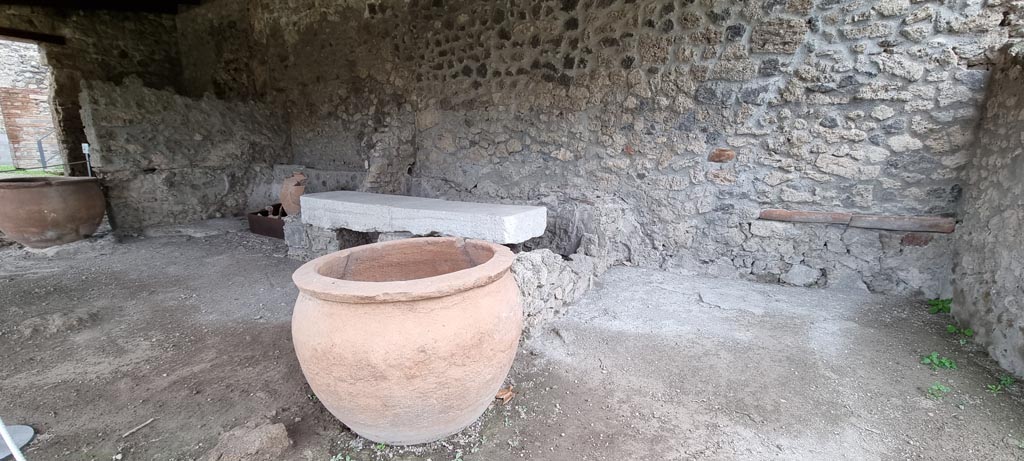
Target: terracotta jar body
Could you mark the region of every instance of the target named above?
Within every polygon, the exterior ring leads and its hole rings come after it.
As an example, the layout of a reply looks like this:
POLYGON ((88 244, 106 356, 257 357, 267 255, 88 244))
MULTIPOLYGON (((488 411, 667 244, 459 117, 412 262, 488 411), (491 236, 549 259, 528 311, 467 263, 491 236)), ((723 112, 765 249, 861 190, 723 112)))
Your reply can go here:
POLYGON ((79 240, 94 233, 102 221, 105 210, 104 197, 96 178, 52 177, 26 177, 22 178, 0 179, 0 230, 9 238, 31 248, 45 248, 79 240))
POLYGON ((301 203, 300 199, 305 191, 307 178, 302 172, 295 172, 294 174, 283 181, 279 196, 280 202, 282 206, 288 214, 293 216, 299 214, 301 210, 301 203))
POLYGON ((357 434, 374 441, 395 445, 407 445, 434 441, 455 433, 473 423, 493 401, 510 368, 518 347, 523 317, 518 288, 509 269, 515 257, 508 248, 486 242, 453 238, 416 238, 355 247, 315 259, 297 270, 292 278, 300 290, 292 321, 293 342, 300 365, 313 391, 328 410, 357 434))

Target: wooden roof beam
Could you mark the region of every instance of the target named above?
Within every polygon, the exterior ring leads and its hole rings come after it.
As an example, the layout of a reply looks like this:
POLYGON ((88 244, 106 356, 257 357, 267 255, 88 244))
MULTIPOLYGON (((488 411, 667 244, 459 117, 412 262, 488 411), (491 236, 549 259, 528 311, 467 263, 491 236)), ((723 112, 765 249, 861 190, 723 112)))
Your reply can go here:
POLYGON ((60 45, 66 44, 66 38, 62 36, 36 32, 10 28, 0 27, 0 38, 8 39, 16 41, 39 43, 46 43, 60 45))
POLYGON ((143 1, 137 0, 0 0, 0 5, 11 5, 45 7, 66 10, 100 10, 173 14, 178 13, 178 4, 191 5, 199 5, 202 0, 147 0, 143 1))

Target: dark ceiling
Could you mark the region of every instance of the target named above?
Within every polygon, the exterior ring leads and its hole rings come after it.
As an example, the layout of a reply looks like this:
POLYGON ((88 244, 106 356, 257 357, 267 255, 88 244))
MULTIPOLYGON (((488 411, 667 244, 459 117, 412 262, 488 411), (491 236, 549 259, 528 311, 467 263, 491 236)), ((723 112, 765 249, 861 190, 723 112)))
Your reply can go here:
POLYGON ((200 4, 202 0, 179 0, 175 1, 161 0, 0 0, 0 5, 14 5, 48 7, 71 11, 80 10, 99 10, 158 13, 173 14, 178 13, 178 5, 195 5, 200 4))

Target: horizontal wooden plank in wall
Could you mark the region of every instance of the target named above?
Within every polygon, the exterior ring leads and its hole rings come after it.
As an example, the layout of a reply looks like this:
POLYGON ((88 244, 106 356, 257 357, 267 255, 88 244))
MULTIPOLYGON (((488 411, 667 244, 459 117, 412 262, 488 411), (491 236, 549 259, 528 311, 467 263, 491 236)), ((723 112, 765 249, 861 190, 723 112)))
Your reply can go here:
POLYGON ((955 218, 942 216, 899 216, 858 214, 839 212, 789 210, 779 209, 767 209, 760 212, 759 219, 777 221, 800 223, 837 224, 847 225, 853 227, 870 229, 913 232, 951 233, 955 231, 956 223, 955 218))
POLYGON ((790 222, 816 223, 839 224, 849 224, 853 214, 838 212, 800 211, 793 210, 773 209, 762 210, 759 219, 790 222))
POLYGON ((900 231, 946 233, 954 233, 956 223, 954 218, 938 216, 898 216, 864 215, 853 215, 850 223, 850 227, 885 230, 900 231))
POLYGON ((136 12, 174 14, 178 12, 178 5, 199 5, 202 0, 0 0, 0 5, 18 5, 44 7, 66 10, 102 10, 136 12))
POLYGON ((16 41, 21 41, 39 43, 47 43, 60 45, 64 45, 66 41, 65 37, 61 36, 18 29, 0 27, 0 38, 10 39, 16 41))

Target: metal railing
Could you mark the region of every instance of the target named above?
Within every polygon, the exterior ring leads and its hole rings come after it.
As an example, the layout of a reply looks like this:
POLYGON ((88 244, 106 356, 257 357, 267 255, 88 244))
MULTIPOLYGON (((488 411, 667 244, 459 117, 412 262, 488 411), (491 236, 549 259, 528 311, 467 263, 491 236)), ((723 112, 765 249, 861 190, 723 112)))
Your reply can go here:
MULTIPOLYGON (((55 134, 56 130, 52 130, 42 137, 37 139, 36 143, 39 155, 39 159, 41 167, 44 170, 48 168, 48 161, 45 150, 43 142, 45 139, 55 134)), ((56 154, 57 159, 60 160, 60 155, 59 150, 56 154)), ((63 165, 63 161, 59 162, 63 165)))
MULTIPOLYGON (((45 171, 49 168, 48 164, 49 162, 46 156, 42 141, 54 134, 57 130, 53 130, 37 140, 37 148, 39 153, 41 166, 37 167, 15 168, 18 170, 36 170, 41 169, 45 171)), ((92 177, 92 172, 90 148, 88 144, 82 144, 85 161, 65 162, 61 158, 59 152, 55 155, 60 162, 61 167, 81 164, 85 164, 88 177, 92 177)), ((68 175, 67 170, 63 174, 68 175)))

